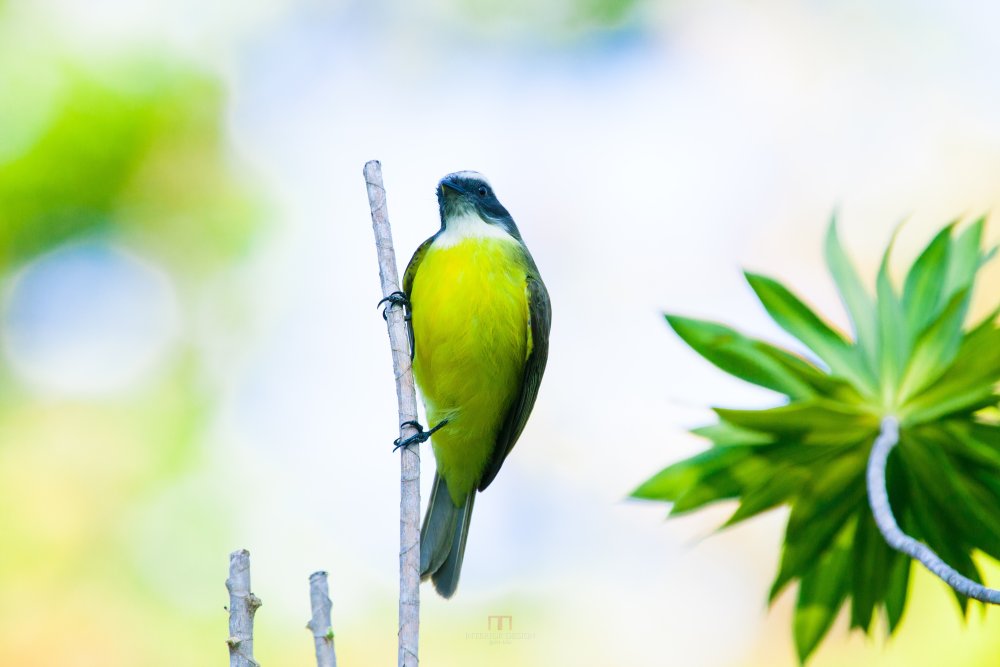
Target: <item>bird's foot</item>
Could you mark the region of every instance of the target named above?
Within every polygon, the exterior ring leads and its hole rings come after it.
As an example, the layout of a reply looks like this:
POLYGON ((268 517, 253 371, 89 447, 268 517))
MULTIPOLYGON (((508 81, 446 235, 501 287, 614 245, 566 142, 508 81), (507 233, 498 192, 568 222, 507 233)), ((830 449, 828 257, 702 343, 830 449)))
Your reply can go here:
POLYGON ((406 421, 400 424, 400 427, 410 426, 416 429, 417 433, 405 439, 397 438, 394 442, 394 452, 401 448, 416 444, 420 444, 430 439, 432 435, 443 427, 448 423, 448 419, 444 419, 429 430, 424 430, 423 426, 417 421, 406 421))
POLYGON ((377 303, 377 307, 385 303, 389 304, 382 311, 383 319, 387 319, 387 310, 392 307, 398 305, 403 307, 404 320, 409 321, 411 318, 410 310, 411 304, 406 294, 401 291, 395 291, 382 299, 377 303))

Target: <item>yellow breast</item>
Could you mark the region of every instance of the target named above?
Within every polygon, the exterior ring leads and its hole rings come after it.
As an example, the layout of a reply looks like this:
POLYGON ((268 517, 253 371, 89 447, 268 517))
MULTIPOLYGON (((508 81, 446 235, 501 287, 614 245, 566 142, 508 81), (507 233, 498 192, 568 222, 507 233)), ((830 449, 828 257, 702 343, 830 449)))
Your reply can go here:
POLYGON ((450 421, 432 440, 438 467, 456 501, 475 487, 492 453, 497 434, 513 400, 520 392, 528 344, 528 309, 525 266, 520 247, 513 239, 471 237, 451 244, 431 245, 419 266, 411 287, 412 318, 415 346, 414 373, 424 399, 431 427, 446 418, 450 421))

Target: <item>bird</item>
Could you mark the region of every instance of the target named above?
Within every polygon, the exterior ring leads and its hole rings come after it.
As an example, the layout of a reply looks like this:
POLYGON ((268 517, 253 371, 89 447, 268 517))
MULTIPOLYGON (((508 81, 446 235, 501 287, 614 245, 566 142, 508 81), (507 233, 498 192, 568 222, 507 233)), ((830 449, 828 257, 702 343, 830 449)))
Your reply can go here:
POLYGON ((430 429, 415 436, 418 442, 430 437, 436 463, 434 483, 421 530, 421 580, 430 579, 439 595, 450 599, 458 586, 476 493, 490 486, 521 434, 534 405, 548 357, 551 310, 550 298, 535 263, 512 217, 497 198, 489 181, 477 171, 458 171, 441 178, 436 188, 441 228, 417 248, 404 273, 403 292, 407 303, 413 373, 422 397, 430 429))

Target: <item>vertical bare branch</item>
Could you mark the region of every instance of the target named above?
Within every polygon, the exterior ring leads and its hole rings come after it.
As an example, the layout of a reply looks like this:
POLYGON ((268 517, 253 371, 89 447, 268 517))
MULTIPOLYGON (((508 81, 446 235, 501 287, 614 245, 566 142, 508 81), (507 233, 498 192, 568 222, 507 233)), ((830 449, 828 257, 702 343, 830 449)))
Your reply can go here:
MULTIPOLYGON (((399 629, 398 634, 398 667, 416 667, 418 663, 420 559, 420 492, 419 488, 420 468, 419 451, 417 447, 403 447, 401 457, 399 629)), ((417 420, 416 394, 412 372, 409 345, 402 306, 391 302, 387 309, 387 321, 396 384, 401 439, 418 433, 412 426, 402 426, 405 422, 417 420)), ((374 160, 365 164, 364 171, 375 237, 383 297, 387 297, 400 289, 380 163, 374 160)))
POLYGON ((973 599, 994 604, 1000 604, 1000 590, 988 588, 962 575, 946 563, 929 547, 904 533, 897 524, 891 508, 886 487, 886 468, 888 456, 899 440, 899 424, 897 418, 889 416, 882 420, 880 432, 872 447, 867 468, 867 485, 869 502, 876 524, 887 543, 893 548, 919 561, 929 570, 959 593, 973 599))
POLYGON ((312 615, 311 619, 307 626, 313 633, 315 646, 316 658, 318 667, 336 667, 336 658, 334 646, 334 635, 331 622, 331 610, 332 604, 328 592, 327 572, 319 571, 310 575, 310 596, 312 615))
POLYGON ((253 625, 255 612, 261 605, 261 601, 251 592, 249 551, 245 550, 233 551, 230 555, 229 579, 225 582, 230 595, 229 612, 229 637, 227 641, 230 654, 230 667, 259 667, 259 663, 253 658, 253 625))

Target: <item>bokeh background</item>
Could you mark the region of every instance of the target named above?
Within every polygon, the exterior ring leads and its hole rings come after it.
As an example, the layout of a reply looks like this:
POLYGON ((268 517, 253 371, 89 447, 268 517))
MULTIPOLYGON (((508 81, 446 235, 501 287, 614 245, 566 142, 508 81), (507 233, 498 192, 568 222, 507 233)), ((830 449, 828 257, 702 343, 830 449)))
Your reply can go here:
MULTIPOLYGON (((259 597, 256 654, 264 665, 310 665, 307 574, 330 570, 338 653, 344 665, 392 664, 395 657, 398 478, 394 393, 361 167, 368 158, 382 159, 400 263, 438 224, 433 184, 451 170, 485 172, 522 229, 553 296, 554 318, 550 364, 532 420, 499 479, 477 503, 460 593, 447 603, 424 589, 422 659, 431 665, 793 666, 790 615, 794 592, 765 607, 786 516, 782 510, 713 536, 728 507, 665 523, 664 507, 625 500, 632 487, 662 467, 705 446, 684 430, 710 420, 709 405, 765 406, 776 397, 726 377, 684 347, 661 320, 665 310, 725 321, 785 344, 741 280, 743 265, 784 279, 839 323, 846 321, 820 257, 829 214, 839 209, 843 236, 867 276, 899 221, 898 257, 909 259, 943 221, 995 210, 1000 199, 1000 57, 994 45, 1000 6, 979 2, 740 0, 376 1, 0 0, 0 666, 121 667, 226 664, 226 572, 230 550, 248 547, 259 597), (522 638, 499 646, 480 639, 489 615, 510 615, 522 638)), ((975 609, 964 623, 944 585, 918 571, 901 631, 890 641, 850 635, 842 618, 812 665, 994 665, 1000 644, 1000 613, 975 609)), ((1000 270, 987 270, 975 302, 980 314, 1000 297, 1000 270)), ((1000 568, 983 561, 988 581, 1000 582, 1000 568)), ((434 470, 424 456, 424 491, 434 470)))

